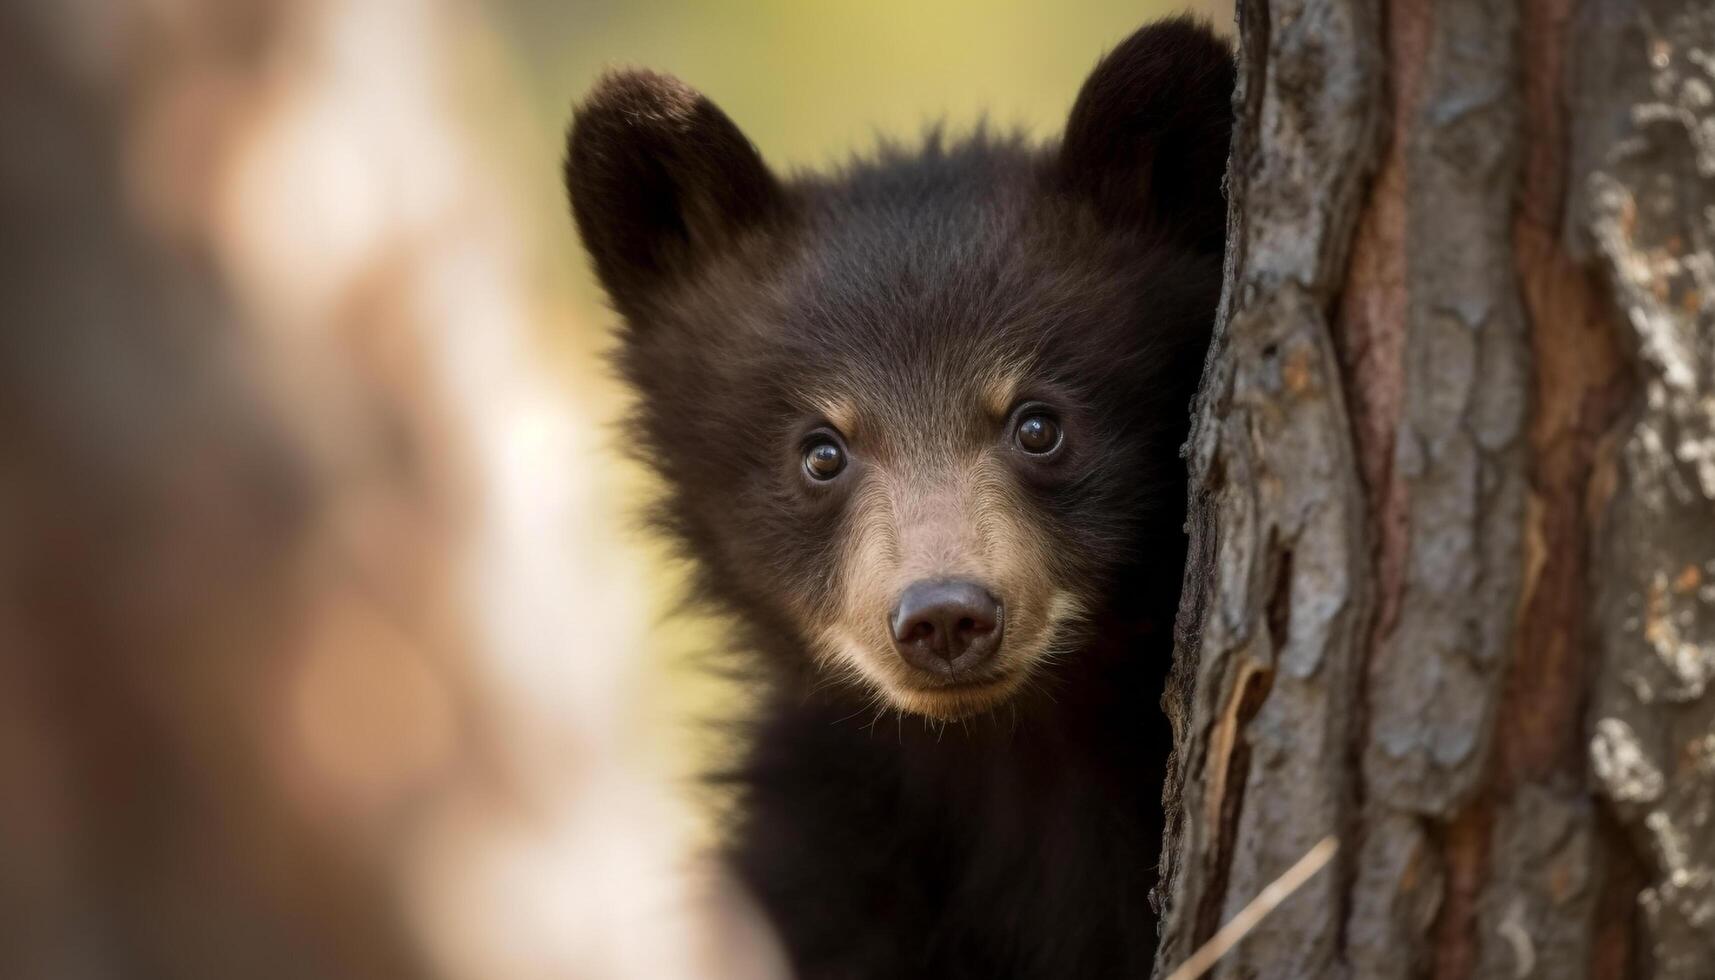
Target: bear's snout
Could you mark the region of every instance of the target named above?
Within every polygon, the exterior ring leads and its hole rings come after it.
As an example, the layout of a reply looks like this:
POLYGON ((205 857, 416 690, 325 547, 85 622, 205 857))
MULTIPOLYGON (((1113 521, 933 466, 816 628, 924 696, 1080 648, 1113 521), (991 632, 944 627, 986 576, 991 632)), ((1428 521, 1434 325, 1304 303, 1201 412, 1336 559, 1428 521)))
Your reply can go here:
POLYGON ((1003 629, 1003 607, 986 588, 968 579, 922 579, 907 586, 889 617, 895 648, 907 663, 922 671, 946 677, 956 677, 970 673, 990 660, 999 646, 1003 629))

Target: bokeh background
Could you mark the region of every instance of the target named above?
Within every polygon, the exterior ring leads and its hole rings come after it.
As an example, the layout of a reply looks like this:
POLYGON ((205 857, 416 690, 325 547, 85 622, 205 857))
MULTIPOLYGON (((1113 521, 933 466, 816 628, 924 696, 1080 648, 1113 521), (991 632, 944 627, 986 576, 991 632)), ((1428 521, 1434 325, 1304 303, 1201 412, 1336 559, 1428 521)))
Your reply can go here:
MULTIPOLYGON (((706 854, 721 808, 693 775, 731 749, 715 722, 743 714, 747 692, 707 668, 720 623, 678 607, 681 570, 635 521, 650 484, 619 452, 624 398, 601 361, 611 323, 569 228, 557 171, 570 103, 609 65, 641 64, 675 73, 717 100, 780 169, 819 166, 943 119, 956 132, 982 118, 1050 139, 1094 60, 1142 21, 1184 8, 1151 2, 557 2, 534 0, 11 0, 0 13, 0 976, 11 978, 202 977, 773 977, 782 972, 765 930, 706 854)), ((1205 2, 1196 10, 1226 29, 1231 6, 1205 2)))

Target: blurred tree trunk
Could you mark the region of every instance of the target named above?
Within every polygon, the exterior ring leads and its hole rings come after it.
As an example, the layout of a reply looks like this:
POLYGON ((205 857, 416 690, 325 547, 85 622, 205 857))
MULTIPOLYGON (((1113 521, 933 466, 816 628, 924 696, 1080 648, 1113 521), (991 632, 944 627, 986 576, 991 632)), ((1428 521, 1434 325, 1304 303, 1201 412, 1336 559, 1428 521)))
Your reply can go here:
POLYGON ((1164 862, 1162 968, 1172 968, 1325 834, 1340 839, 1339 856, 1216 966, 1218 977, 1715 977, 1715 548, 1715 9, 1704 0, 1243 0, 1227 292, 1191 439, 1193 545, 1169 707, 1180 743, 1164 862))
MULTIPOLYGON (((777 962, 770 939, 726 881, 694 858, 676 806, 640 754, 631 755, 637 572, 604 534, 593 400, 577 400, 534 339, 541 323, 558 321, 518 257, 526 238, 487 151, 494 147, 467 114, 520 100, 484 54, 496 41, 478 8, 436 1, 177 0, 169 3, 15 0, 0 6, 0 971, 3 980, 404 978, 769 977, 777 962)), ((551 139, 536 166, 558 202, 551 139)))
MULTIPOLYGON (((443 718, 453 697, 443 581, 450 509, 432 438, 415 414, 440 396, 404 369, 387 378, 375 359, 352 368, 359 381, 323 376, 322 405, 346 436, 315 441, 325 417, 282 396, 268 370, 273 347, 238 299, 214 226, 221 143, 257 113, 261 56, 293 21, 288 5, 257 0, 144 14, 138 6, 31 1, 0 10, 0 398, 0 976, 20 979, 129 977, 407 977, 432 975, 399 903, 394 856, 381 846, 407 822, 402 797, 456 767, 442 737, 417 769, 380 736, 369 753, 348 751, 358 738, 420 731, 421 706, 443 718), (344 740, 322 705, 341 697, 384 723, 344 740), (374 799, 355 805, 326 774, 346 765, 373 779, 374 799), (413 554, 393 553, 394 535, 421 543, 413 554), (333 466, 379 457, 391 465, 333 466)), ((397 323, 380 288, 359 322, 366 339, 397 323)), ((413 351, 394 349, 392 365, 414 365, 413 351)))

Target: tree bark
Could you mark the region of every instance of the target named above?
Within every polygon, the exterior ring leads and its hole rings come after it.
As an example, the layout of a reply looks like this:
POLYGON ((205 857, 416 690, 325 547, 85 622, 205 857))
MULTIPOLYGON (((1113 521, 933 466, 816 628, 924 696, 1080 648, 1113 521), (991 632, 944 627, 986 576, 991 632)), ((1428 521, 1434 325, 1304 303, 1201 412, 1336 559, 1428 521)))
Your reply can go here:
POLYGON ((1161 968, 1170 970, 1326 834, 1342 842, 1338 857, 1215 966, 1218 976, 1715 977, 1715 556, 1715 10, 1699 0, 1440 0, 1242 0, 1226 292, 1190 440, 1192 546, 1168 707, 1178 738, 1163 862, 1161 968))

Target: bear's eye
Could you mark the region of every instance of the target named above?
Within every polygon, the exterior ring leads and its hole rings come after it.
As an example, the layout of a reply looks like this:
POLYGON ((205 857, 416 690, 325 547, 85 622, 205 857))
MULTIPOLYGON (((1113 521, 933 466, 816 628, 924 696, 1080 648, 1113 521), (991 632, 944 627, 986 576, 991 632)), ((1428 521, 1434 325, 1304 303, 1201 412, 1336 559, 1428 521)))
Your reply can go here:
POLYGON ((1052 415, 1040 410, 1033 410, 1020 415, 1014 430, 1014 439, 1020 449, 1033 455, 1048 455, 1058 449, 1062 441, 1063 435, 1060 425, 1052 415))
POLYGON ((840 445, 830 437, 823 435, 815 436, 804 451, 803 464, 805 471, 812 479, 819 481, 828 481, 839 475, 846 465, 846 454, 840 445))

